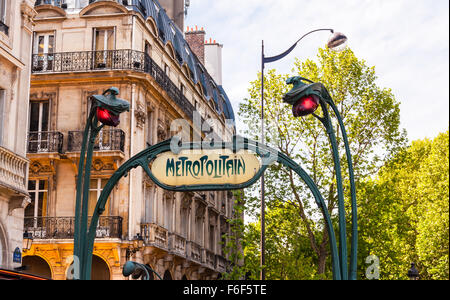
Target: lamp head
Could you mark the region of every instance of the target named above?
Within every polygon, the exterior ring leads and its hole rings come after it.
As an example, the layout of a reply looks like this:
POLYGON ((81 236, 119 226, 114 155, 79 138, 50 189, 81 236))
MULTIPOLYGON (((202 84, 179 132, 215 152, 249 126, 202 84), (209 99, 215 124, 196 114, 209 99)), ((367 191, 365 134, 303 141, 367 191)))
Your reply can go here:
POLYGON ((347 45, 348 40, 346 36, 343 34, 339 32, 334 32, 333 30, 333 33, 329 40, 328 39, 327 47, 332 50, 335 51, 341 51, 345 49, 347 45))
POLYGON ((92 96, 93 101, 94 100, 97 107, 97 119, 105 125, 111 126, 115 127, 119 125, 120 121, 119 116, 121 112, 128 111, 130 106, 128 102, 122 99, 116 97, 119 93, 119 89, 112 87, 104 92, 102 95, 96 95, 92 96))
POLYGON ((283 97, 283 102, 287 103, 292 105, 292 109, 294 117, 299 117, 308 115, 314 113, 317 109, 320 103, 320 100, 324 97, 323 92, 323 85, 320 83, 315 83, 305 78, 298 76, 290 78, 285 82, 288 84, 294 84, 293 88, 287 93, 283 97), (311 82, 309 84, 302 82, 305 81, 311 82))
POLYGON ((136 271, 137 267, 136 263, 135 263, 131 261, 127 261, 123 267, 123 269, 122 273, 124 277, 127 277, 131 275, 136 271))

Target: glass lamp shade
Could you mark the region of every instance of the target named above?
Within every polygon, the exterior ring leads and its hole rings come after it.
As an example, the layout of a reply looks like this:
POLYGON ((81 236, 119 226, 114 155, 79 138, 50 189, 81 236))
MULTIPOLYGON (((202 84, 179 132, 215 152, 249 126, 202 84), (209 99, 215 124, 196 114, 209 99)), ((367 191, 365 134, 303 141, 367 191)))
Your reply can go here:
POLYGON ((105 125, 116 127, 120 124, 120 119, 119 115, 115 115, 108 110, 101 107, 98 107, 97 110, 97 117, 98 121, 105 125))
POLYGON ((23 250, 30 250, 33 242, 33 237, 32 233, 28 233, 26 230, 23 235, 23 250))
POLYGON ((294 117, 300 117, 308 115, 316 111, 319 105, 319 100, 318 96, 314 95, 309 95, 307 96, 302 98, 296 102, 292 109, 294 117))
POLYGON ((335 32, 330 38, 328 41, 327 45, 329 49, 330 49, 337 52, 342 51, 347 47, 348 41, 347 37, 343 34, 339 32, 335 32))

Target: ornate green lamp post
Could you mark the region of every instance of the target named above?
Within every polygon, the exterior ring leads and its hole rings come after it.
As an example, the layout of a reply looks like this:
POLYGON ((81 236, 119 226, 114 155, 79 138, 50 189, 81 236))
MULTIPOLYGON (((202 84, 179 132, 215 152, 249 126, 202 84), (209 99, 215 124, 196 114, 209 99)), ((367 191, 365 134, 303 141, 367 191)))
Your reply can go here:
POLYGON ((297 76, 288 79, 286 84, 294 84, 293 89, 283 96, 283 101, 292 105, 293 113, 294 117, 301 117, 311 114, 321 121, 325 128, 329 137, 331 143, 335 170, 338 194, 339 235, 339 255, 341 270, 341 279, 347 279, 356 280, 357 254, 357 219, 356 196, 352 159, 346 132, 343 121, 337 108, 328 91, 322 83, 315 83, 305 78, 297 76), (336 116, 344 140, 350 180, 351 191, 352 229, 350 268, 350 276, 348 275, 347 266, 346 220, 340 160, 336 138, 328 110, 328 105, 332 109, 336 116), (314 113, 320 105, 324 116, 320 117, 314 113), (302 82, 306 80, 309 84, 302 82))
POLYGON ((95 141, 101 129, 106 125, 115 127, 119 125, 120 121, 119 117, 122 112, 129 111, 129 103, 116 97, 119 93, 118 88, 112 87, 100 95, 95 95, 91 97, 91 107, 87 122, 84 131, 79 163, 76 190, 75 224, 74 235, 74 279, 90 279, 90 268, 92 257, 92 253, 88 253, 87 240, 89 187, 92 159, 95 141))
MULTIPOLYGON (((264 108, 265 104, 264 99, 264 74, 265 64, 274 62, 282 59, 292 52, 300 41, 307 36, 313 33, 321 31, 330 31, 332 34, 328 41, 328 48, 339 51, 346 47, 347 41, 347 37, 343 34, 339 32, 335 32, 333 29, 325 28, 310 31, 299 38, 289 49, 278 55, 270 57, 266 57, 264 51, 264 40, 262 43, 262 52, 261 75, 261 142, 265 143, 264 112, 264 108)), ((265 270, 264 266, 265 262, 265 196, 265 190, 264 174, 261 178, 261 248, 261 274, 260 279, 265 281, 265 270)), ((313 105, 312 101, 309 105, 313 105)))

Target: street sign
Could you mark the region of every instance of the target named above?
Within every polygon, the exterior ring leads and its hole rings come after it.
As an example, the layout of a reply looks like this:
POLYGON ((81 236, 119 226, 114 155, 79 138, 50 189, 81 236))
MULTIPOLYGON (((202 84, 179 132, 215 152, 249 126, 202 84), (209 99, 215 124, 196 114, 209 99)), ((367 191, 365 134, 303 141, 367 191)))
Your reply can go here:
POLYGON ((16 263, 21 263, 21 257, 22 257, 20 248, 18 247, 16 247, 13 253, 13 262, 16 263))
POLYGON ((164 152, 151 162, 151 171, 157 180, 165 185, 173 187, 182 186, 227 185, 239 185, 248 182, 257 174, 261 167, 259 160, 255 154, 246 150, 241 150, 236 153, 229 149, 186 149, 177 154, 170 152, 164 152))

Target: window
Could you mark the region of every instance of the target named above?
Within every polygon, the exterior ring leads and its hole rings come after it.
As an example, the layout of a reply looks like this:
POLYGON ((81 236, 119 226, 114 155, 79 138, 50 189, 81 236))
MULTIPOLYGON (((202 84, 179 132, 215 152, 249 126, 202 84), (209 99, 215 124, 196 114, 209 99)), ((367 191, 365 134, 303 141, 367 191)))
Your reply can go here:
POLYGON ((154 193, 153 189, 150 185, 144 184, 144 200, 145 206, 144 219, 144 223, 152 223, 154 219, 153 217, 154 211, 154 193))
POLYGON ((4 128, 6 127, 5 121, 6 123, 5 112, 5 94, 6 94, 5 90, 0 89, 0 147, 2 144, 4 128))
POLYGON ((147 113, 147 118, 146 122, 147 126, 146 131, 146 142, 148 146, 154 145, 153 144, 153 134, 154 136, 153 127, 154 129, 153 122, 153 111, 150 111, 150 109, 147 113))
POLYGON ((49 101, 30 101, 29 134, 28 152, 33 153, 43 152, 47 152, 49 148, 49 101))
POLYGON ((170 231, 172 231, 173 213, 173 204, 174 202, 172 197, 168 195, 167 195, 164 200, 164 228, 165 228, 170 231))
POLYGON ((182 207, 181 210, 181 218, 180 222, 181 228, 181 235, 186 238, 187 238, 188 234, 189 222, 189 208, 185 207, 182 207))
POLYGON ((182 95, 185 95, 185 87, 181 82, 180 84, 180 90, 182 95))
POLYGON ((166 64, 164 64, 164 73, 168 76, 170 76, 170 69, 168 65, 166 64))
POLYGON ((145 41, 144 51, 147 55, 151 57, 152 48, 149 42, 145 41))
POLYGON ((209 228, 209 250, 214 251, 215 249, 215 227, 214 225, 210 225, 209 228))
POLYGON ((8 1, 4 0, 0 0, 0 22, 4 24, 6 23, 6 2, 8 1))
POLYGON ((114 28, 95 28, 94 31, 94 43, 93 47, 95 52, 95 67, 100 68, 111 67, 112 63, 112 56, 109 50, 114 50, 115 47, 114 28))
MULTIPOLYGON (((88 214, 90 216, 92 216, 97 203, 99 197, 108 180, 109 179, 96 178, 98 179, 91 179, 90 182, 89 193, 88 214)), ((111 203, 111 197, 110 197, 105 208, 103 215, 108 216, 109 214, 109 207, 111 203)))
POLYGON ((5 23, 6 15, 6 0, 0 0, 0 21, 4 23, 5 23))
POLYGON ((195 224, 195 237, 196 243, 200 244, 200 246, 203 242, 203 217, 199 217, 197 216, 195 224))
POLYGON ((44 71, 53 69, 53 61, 54 45, 55 37, 54 33, 35 33, 34 46, 33 54, 37 55, 37 63, 33 67, 35 71, 44 71))
MULTIPOLYGON (((26 208, 24 214, 25 217, 30 217, 34 218, 45 217, 47 214, 48 186, 48 180, 28 180, 28 192, 31 198, 31 202, 26 208)), ((35 220, 36 225, 37 220, 35 220)))

